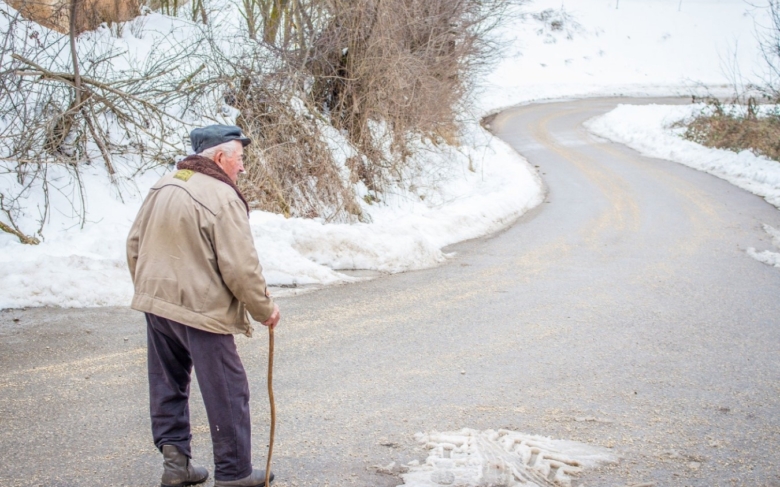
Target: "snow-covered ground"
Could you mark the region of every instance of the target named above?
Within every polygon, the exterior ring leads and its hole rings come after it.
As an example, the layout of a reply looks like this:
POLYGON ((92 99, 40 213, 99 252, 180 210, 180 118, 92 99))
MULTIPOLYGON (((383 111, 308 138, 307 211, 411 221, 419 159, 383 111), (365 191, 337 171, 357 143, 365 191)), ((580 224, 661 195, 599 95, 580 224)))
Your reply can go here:
MULTIPOLYGON (((334 224, 315 219, 292 218, 261 211, 251 212, 250 223, 268 282, 272 285, 330 284, 356 280, 338 270, 363 269, 385 272, 399 272, 433 266, 447 259, 441 247, 499 230, 542 200, 541 181, 535 171, 507 146, 477 127, 463 137, 469 143, 460 149, 424 147, 417 157, 424 158, 427 170, 414 179, 415 190, 385 194, 382 204, 364 205, 364 212, 370 216, 372 223, 334 224)), ((53 207, 58 208, 51 216, 46 239, 38 246, 23 245, 10 235, 0 233, 0 308, 47 306, 77 307, 127 305, 133 294, 125 257, 125 240, 130 226, 147 190, 165 169, 148 173, 134 181, 137 187, 126 186, 123 191, 124 204, 117 201, 116 191, 109 185, 104 169, 97 165, 81 174, 89 217, 82 230, 69 201, 71 195, 49 194, 53 207)), ((71 188, 72 178, 65 170, 54 182, 71 188)), ((43 195, 35 194, 28 200, 32 209, 42 207, 43 195)), ((5 178, 0 183, 15 184, 5 178)))
POLYGON ((520 9, 526 16, 503 26, 498 36, 509 41, 500 64, 487 76, 480 107, 488 112, 530 101, 604 95, 635 96, 690 95, 693 91, 731 94, 734 80, 740 85, 766 76, 766 67, 761 57, 756 32, 767 27, 767 12, 755 6, 762 3, 741 0, 588 0, 534 0, 520 9))
MULTIPOLYGON (((269 282, 276 285, 331 284, 355 279, 338 271, 359 268, 394 273, 436 265, 448 258, 441 250, 446 245, 496 231, 541 201, 543 187, 536 171, 500 141, 483 131, 476 122, 480 117, 499 108, 533 100, 611 94, 681 95, 699 84, 718 91, 729 84, 729 60, 737 58, 741 72, 748 77, 761 72, 754 32, 755 7, 740 0, 683 0, 678 12, 679 0, 623 0, 617 9, 615 0, 536 0, 522 6, 523 16, 515 17, 495 35, 506 46, 501 63, 481 79, 481 89, 474 101, 460 149, 428 147, 418 155, 423 170, 416 176, 415 188, 398 188, 380 204, 364 205, 372 223, 330 224, 308 219, 289 219, 263 212, 252 212, 251 224, 269 282)), ((124 238, 145 193, 160 174, 148 173, 123 184, 122 202, 99 167, 84 172, 86 222, 82 227, 57 185, 49 195, 56 209, 47 220, 44 242, 37 246, 21 245, 15 237, 0 232, 0 308, 49 305, 74 307, 128 304, 132 290, 124 259, 124 238)), ((125 32, 129 52, 147 55, 167 20, 155 13, 125 32)), ((43 195, 33 193, 27 202, 26 232, 32 233, 43 195)), ((73 189, 73 181, 63 169, 60 189, 65 194, 73 189)), ((0 175, 0 185, 16 184, 12 178, 0 175)))

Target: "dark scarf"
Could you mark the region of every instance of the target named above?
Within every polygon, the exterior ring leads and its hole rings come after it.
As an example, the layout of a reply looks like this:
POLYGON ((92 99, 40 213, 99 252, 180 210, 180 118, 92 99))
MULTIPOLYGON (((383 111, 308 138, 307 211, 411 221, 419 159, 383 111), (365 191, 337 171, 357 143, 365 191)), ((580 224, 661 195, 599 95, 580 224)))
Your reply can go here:
POLYGON ((212 160, 199 155, 191 155, 177 163, 176 167, 180 170, 189 170, 209 176, 222 182, 230 186, 237 194, 244 204, 249 216, 249 206, 239 189, 230 179, 228 175, 212 160))

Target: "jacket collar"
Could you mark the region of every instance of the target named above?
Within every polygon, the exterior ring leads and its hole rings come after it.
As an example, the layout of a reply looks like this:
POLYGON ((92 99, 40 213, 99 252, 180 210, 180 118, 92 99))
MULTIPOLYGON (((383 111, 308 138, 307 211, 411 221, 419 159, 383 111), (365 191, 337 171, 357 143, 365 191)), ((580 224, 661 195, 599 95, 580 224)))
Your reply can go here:
POLYGON ((249 216, 249 205, 237 186, 230 179, 228 175, 212 160, 199 155, 190 155, 178 163, 176 167, 180 170, 189 170, 200 173, 218 180, 230 186, 236 193, 244 204, 249 216))

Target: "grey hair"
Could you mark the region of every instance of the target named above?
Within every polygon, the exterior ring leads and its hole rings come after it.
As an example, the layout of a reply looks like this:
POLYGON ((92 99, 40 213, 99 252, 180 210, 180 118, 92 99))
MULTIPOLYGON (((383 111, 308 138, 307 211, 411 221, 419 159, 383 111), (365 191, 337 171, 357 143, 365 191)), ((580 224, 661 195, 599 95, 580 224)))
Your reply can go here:
POLYGON ((233 155, 236 150, 235 142, 241 142, 234 140, 233 140, 208 148, 202 151, 199 155, 213 160, 217 153, 218 152, 222 152, 229 156, 233 155))

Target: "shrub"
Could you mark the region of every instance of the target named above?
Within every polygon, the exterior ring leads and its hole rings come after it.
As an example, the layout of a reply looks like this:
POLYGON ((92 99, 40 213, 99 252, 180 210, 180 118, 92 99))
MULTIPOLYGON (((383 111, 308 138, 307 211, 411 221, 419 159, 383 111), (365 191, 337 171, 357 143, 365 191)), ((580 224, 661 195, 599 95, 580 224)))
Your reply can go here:
POLYGON ((780 162, 780 113, 777 109, 761 114, 759 108, 756 104, 754 99, 750 99, 746 107, 726 107, 718 99, 711 99, 706 102, 710 108, 707 112, 696 117, 688 123, 683 136, 687 139, 709 147, 729 150, 737 152, 748 150, 757 155, 762 155, 780 162))
POLYGON ((362 182, 371 191, 380 192, 403 178, 408 160, 420 138, 457 143, 459 115, 479 69, 491 61, 497 51, 487 38, 487 32, 501 20, 506 0, 313 0, 309 2, 283 2, 278 24, 266 29, 254 59, 231 60, 236 76, 231 84, 230 104, 240 110, 239 125, 261 143, 248 147, 248 176, 245 188, 259 208, 295 216, 316 216, 344 221, 360 217, 360 207, 349 183, 362 182), (338 130, 357 152, 345 162, 336 160, 323 142, 323 123, 338 130), (267 54, 272 52, 276 65, 268 61, 267 54), (343 168, 350 172, 347 178, 342 175, 343 168))

